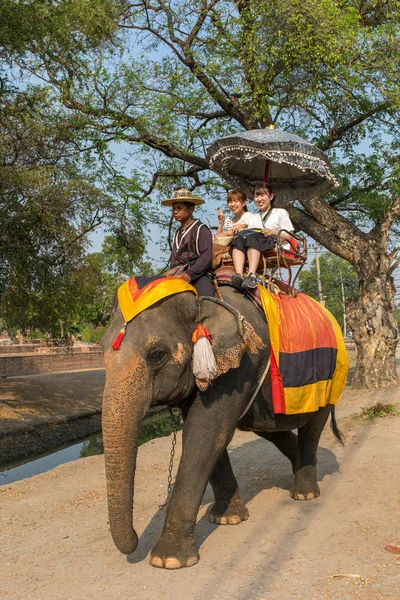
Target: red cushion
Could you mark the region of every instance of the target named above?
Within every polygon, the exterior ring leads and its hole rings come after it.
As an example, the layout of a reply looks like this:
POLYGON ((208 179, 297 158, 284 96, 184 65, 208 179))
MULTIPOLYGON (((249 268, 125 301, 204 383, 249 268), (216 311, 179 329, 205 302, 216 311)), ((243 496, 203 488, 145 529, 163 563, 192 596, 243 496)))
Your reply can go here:
POLYGON ((299 251, 299 244, 295 238, 291 237, 289 241, 290 246, 290 250, 288 249, 284 250, 283 253, 286 256, 297 256, 297 255, 299 251))

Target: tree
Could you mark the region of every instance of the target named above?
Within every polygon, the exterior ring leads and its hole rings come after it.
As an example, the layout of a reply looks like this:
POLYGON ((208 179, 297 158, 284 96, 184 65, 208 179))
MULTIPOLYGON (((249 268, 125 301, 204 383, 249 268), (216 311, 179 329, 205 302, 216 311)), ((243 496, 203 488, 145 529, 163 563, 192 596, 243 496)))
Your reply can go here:
MULTIPOLYGON (((357 297, 358 291, 358 280, 355 270, 349 263, 330 253, 326 253, 319 256, 320 270, 320 275, 324 299, 327 307, 335 317, 342 329, 344 325, 344 315, 345 307, 343 304, 342 283, 345 301, 352 300, 357 297)), ((301 291, 314 298, 319 300, 317 275, 316 258, 314 258, 311 264, 310 268, 302 270, 299 277, 299 286, 301 291)))
POLYGON ((94 153, 94 143, 78 115, 70 115, 57 101, 49 86, 40 85, 38 76, 33 83, 15 70, 14 56, 21 52, 25 57, 41 39, 46 39, 47 50, 57 52, 62 48, 64 55, 87 52, 100 44, 113 46, 117 28, 116 17, 120 10, 117 3, 104 0, 70 0, 67 4, 36 1, 14 3, 1 0, 2 25, 0 38, 0 315, 6 327, 26 329, 36 328, 59 335, 67 324, 89 312, 95 322, 108 308, 108 300, 100 289, 108 275, 95 258, 85 256, 89 246, 88 234, 102 224, 121 251, 129 247, 132 264, 141 263, 144 250, 143 222, 131 198, 120 189, 115 179, 102 177, 102 169, 94 153))
MULTIPOLYGON (((39 75, 56 91, 61 102, 90 132, 99 150, 111 139, 131 145, 130 155, 135 161, 130 177, 119 177, 137 201, 144 201, 161 189, 168 193, 177 182, 193 189, 202 185, 207 190, 224 183, 209 172, 205 149, 215 138, 242 129, 264 127, 271 124, 299 133, 329 153, 341 184, 337 193, 287 206, 295 225, 354 266, 359 280, 359 294, 349 307, 349 321, 359 353, 353 385, 391 385, 397 382, 394 355, 399 333, 394 316, 394 290, 391 277, 398 259, 389 237, 400 216, 398 172, 399 141, 398 86, 400 0, 300 0, 193 0, 143 0, 129 5, 115 4, 114 22, 119 32, 119 46, 78 47, 73 54, 62 45, 54 46, 41 34, 15 57, 21 68, 39 75), (369 151, 360 155, 360 144, 369 140, 369 151)), ((109 155, 106 167, 113 169, 109 155)))
POLYGON ((395 316, 397 323, 397 325, 400 329, 400 308, 397 306, 395 310, 395 316))
POLYGON ((31 88, 23 92, 10 91, 0 96, 1 115, 0 120, 0 291, 1 301, 0 316, 8 327, 26 329, 34 327, 44 331, 60 329, 59 323, 73 319, 85 287, 83 273, 93 285, 85 300, 92 300, 95 283, 90 275, 94 268, 93 260, 85 256, 89 247, 88 234, 101 224, 110 231, 109 244, 114 244, 121 252, 129 250, 131 265, 141 264, 144 247, 143 221, 135 206, 115 193, 112 186, 99 186, 95 163, 76 153, 76 144, 79 139, 67 119, 60 121, 60 114, 52 111, 52 102, 42 89, 31 88))
POLYGON ((102 169, 94 152, 94 145, 79 116, 68 114, 57 101, 49 86, 41 86, 37 77, 34 84, 15 71, 14 56, 20 52, 26 56, 40 39, 45 38, 48 50, 52 48, 56 52, 61 48, 70 55, 77 51, 85 53, 100 43, 113 45, 116 28, 117 3, 100 0, 56 3, 32 1, 24 3, 1 1, 3 24, 0 34, 0 289, 1 304, 0 314, 6 326, 25 330, 33 327, 59 335, 79 314, 90 313, 95 322, 107 308, 107 304, 100 306, 102 280, 108 275, 94 259, 86 256, 89 246, 88 235, 102 224, 121 252, 129 248, 132 264, 141 263, 144 250, 143 222, 134 203, 119 187, 115 179, 102 177, 102 169))

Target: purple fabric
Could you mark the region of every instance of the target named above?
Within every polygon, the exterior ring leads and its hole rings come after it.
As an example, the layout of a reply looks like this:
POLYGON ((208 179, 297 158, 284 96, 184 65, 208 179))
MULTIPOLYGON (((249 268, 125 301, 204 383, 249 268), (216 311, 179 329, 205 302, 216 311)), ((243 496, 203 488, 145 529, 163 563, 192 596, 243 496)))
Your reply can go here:
POLYGON ((209 270, 211 269, 212 261, 212 235, 208 227, 203 224, 199 221, 196 221, 186 229, 179 228, 175 233, 171 257, 171 268, 183 264, 189 265, 185 271, 189 276, 193 283, 209 270))
POLYGON ((195 281, 194 280, 193 284, 197 291, 199 296, 208 296, 215 297, 215 291, 213 283, 210 275, 206 274, 207 275, 203 275, 195 281))

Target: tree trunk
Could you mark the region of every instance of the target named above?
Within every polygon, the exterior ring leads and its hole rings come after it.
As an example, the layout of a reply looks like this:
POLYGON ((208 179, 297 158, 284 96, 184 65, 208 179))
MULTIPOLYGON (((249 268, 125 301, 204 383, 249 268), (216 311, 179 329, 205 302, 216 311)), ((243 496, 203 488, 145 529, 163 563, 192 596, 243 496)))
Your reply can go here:
POLYGON ((367 278, 363 278, 359 272, 360 293, 357 299, 349 302, 347 315, 349 328, 353 331, 353 335, 357 351, 357 362, 352 383, 353 387, 363 387, 374 388, 392 386, 397 385, 396 361, 395 357, 398 338, 398 328, 394 314, 395 308, 395 289, 392 278, 388 271, 382 272, 379 266, 367 278))

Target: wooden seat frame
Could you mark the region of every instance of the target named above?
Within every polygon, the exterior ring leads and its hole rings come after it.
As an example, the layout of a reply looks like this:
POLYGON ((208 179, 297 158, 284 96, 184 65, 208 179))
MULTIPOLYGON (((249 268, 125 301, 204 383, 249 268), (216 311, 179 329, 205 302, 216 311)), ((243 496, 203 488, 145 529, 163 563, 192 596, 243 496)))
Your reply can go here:
POLYGON ((262 254, 259 266, 259 271, 262 271, 262 284, 268 289, 271 285, 276 272, 283 268, 287 268, 289 277, 287 284, 289 290, 293 290, 297 279, 303 267, 307 260, 307 245, 305 237, 283 229, 278 231, 276 245, 273 251, 269 251, 262 254), (297 243, 296 245, 292 242, 281 237, 282 232, 289 234, 297 243), (291 266, 298 266, 299 268, 293 279, 291 266), (290 250, 284 248, 283 244, 288 242, 290 245, 290 250), (270 268, 270 272, 267 280, 267 272, 270 268))

